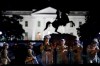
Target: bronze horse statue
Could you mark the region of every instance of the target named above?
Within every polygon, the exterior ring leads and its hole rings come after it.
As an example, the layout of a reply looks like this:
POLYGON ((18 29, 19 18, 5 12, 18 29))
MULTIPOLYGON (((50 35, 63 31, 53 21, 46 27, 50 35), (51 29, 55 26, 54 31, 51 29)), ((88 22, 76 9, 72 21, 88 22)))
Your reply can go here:
MULTIPOLYGON (((72 25, 72 27, 76 25, 72 22, 74 21, 69 21, 68 15, 66 15, 66 12, 58 10, 57 9, 56 15, 57 13, 57 16, 54 22, 51 23, 49 20, 46 24, 46 26, 44 30, 45 31, 47 29, 50 24, 53 24, 51 25, 55 28, 55 32, 60 33, 57 31, 59 26, 66 26, 67 23, 71 23, 72 25)), ((69 13, 68 11, 67 14, 69 13)))

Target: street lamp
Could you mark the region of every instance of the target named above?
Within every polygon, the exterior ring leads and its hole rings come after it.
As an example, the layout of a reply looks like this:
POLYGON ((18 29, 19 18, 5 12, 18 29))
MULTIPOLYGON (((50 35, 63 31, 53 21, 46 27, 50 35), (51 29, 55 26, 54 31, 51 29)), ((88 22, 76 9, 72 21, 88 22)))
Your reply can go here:
POLYGON ((0 36, 2 34, 1 30, 0 32, 0 36))
POLYGON ((100 35, 100 32, 99 33, 100 35))

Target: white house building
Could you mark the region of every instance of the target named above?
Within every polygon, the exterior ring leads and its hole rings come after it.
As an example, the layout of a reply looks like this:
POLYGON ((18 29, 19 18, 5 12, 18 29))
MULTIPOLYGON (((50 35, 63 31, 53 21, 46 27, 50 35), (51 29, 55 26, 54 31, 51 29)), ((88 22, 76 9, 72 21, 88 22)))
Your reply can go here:
MULTIPOLYGON (((45 8, 39 11, 35 12, 32 13, 32 11, 28 12, 29 14, 24 15, 20 10, 20 15, 24 17, 23 21, 21 22, 20 22, 23 26, 24 29, 26 33, 27 38, 26 36, 25 39, 28 38, 26 39, 33 40, 42 40, 44 36, 45 35, 53 33, 55 33, 55 30, 52 26, 52 25, 49 26, 47 30, 44 31, 44 29, 46 25, 46 24, 48 21, 53 22, 55 19, 57 15, 56 14, 56 9, 55 9, 51 7, 46 7, 48 8, 45 8)), ((76 28, 78 28, 80 24, 84 24, 85 22, 85 17, 86 11, 71 11, 68 17, 69 17, 69 20, 74 22, 75 23, 75 27, 71 27, 70 23, 65 26, 66 27, 61 26, 58 28, 58 32, 72 34, 77 36, 77 32, 76 28)), ((19 12, 16 11, 16 14, 19 14, 19 12)), ((14 12, 13 10, 12 13, 14 12)))

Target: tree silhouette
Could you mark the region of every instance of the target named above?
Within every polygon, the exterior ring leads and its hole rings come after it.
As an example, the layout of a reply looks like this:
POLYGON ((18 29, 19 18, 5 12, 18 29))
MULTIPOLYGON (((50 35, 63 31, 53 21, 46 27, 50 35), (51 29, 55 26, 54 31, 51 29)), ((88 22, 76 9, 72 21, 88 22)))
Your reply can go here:
POLYGON ((84 24, 79 27, 81 28, 78 28, 80 39, 82 42, 83 40, 83 45, 84 49, 83 47, 85 54, 86 52, 86 48, 89 43, 90 45, 90 43, 93 39, 97 37, 97 36, 100 31, 100 19, 99 15, 100 15, 99 11, 88 11, 86 17, 86 23, 84 23, 84 24))
POLYGON ((14 40, 15 39, 20 39, 24 36, 22 34, 25 32, 24 29, 23 29, 21 24, 19 23, 21 19, 22 21, 23 17, 19 15, 12 15, 12 17, 6 16, 2 14, 2 11, 0 14, 0 31, 3 33, 0 35, 0 39, 2 39, 4 36, 5 40, 11 40, 12 36, 14 40))

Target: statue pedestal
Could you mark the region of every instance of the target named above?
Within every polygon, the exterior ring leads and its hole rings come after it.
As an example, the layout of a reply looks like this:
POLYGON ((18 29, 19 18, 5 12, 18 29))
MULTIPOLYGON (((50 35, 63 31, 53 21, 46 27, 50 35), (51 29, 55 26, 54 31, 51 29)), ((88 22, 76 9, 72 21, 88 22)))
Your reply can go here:
POLYGON ((73 45, 73 43, 76 39, 76 36, 70 35, 71 34, 67 34, 63 33, 65 34, 50 34, 51 37, 50 42, 53 43, 55 41, 59 42, 61 39, 65 39, 66 40, 66 44, 69 46, 73 45))

